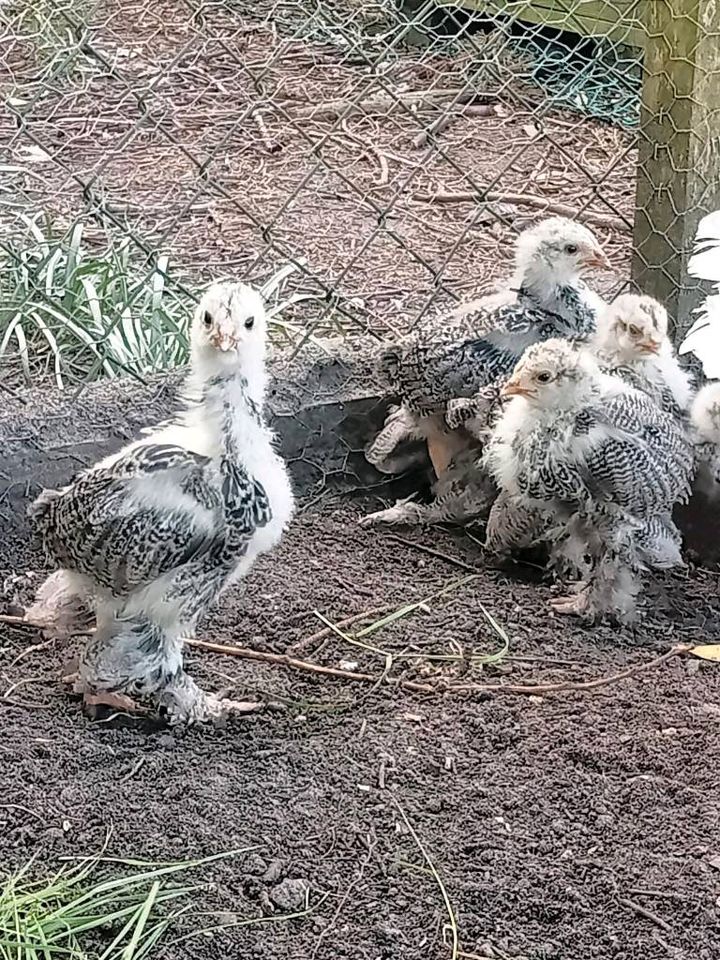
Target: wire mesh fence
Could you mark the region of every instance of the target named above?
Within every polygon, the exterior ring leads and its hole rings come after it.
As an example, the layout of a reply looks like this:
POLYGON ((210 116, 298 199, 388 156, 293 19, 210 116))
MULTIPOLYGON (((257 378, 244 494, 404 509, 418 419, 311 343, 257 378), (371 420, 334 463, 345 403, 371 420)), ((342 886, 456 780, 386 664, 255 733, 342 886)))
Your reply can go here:
MULTIPOLYGON (((273 335, 299 351, 314 336, 386 338, 410 329, 430 311, 487 290, 510 269, 516 232, 545 215, 562 214, 583 220, 598 233, 615 268, 597 282, 610 295, 629 281, 631 260, 677 284, 677 272, 666 264, 682 240, 668 217, 656 225, 658 208, 671 201, 675 219, 684 215, 681 193, 659 199, 655 173, 644 178, 645 233, 633 244, 639 162, 653 163, 675 133, 695 124, 691 109, 679 124, 673 105, 640 123, 643 86, 648 86, 647 30, 665 30, 661 16, 645 17, 642 0, 369 0, 218 0, 206 3, 178 0, 1 0, 4 155, 0 193, 0 354, 5 378, 32 381, 51 375, 59 385, 79 385, 99 376, 140 375, 182 362, 186 358, 188 312, 203 283, 228 276, 265 285, 273 309, 273 335), (660 251, 651 234, 658 231, 665 245, 660 251)), ((720 42, 714 12, 692 30, 704 42, 720 42)), ((674 25, 676 0, 657 0, 674 25)), ((696 47, 688 40, 680 54, 691 67, 696 47)), ((676 94, 694 103, 695 82, 676 94)), ((706 107, 708 129, 714 125, 716 107, 706 107)), ((667 32, 670 57, 676 40, 667 32)))

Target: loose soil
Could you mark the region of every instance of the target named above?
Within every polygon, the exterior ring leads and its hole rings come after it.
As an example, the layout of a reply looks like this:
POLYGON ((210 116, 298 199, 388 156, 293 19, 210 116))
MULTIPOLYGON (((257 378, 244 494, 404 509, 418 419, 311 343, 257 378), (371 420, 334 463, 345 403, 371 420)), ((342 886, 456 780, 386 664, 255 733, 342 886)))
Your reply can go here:
MULTIPOLYGON (((720 804, 717 768, 720 674, 716 665, 684 657, 592 691, 545 696, 420 696, 392 688, 310 676, 273 666, 192 650, 189 669, 209 688, 230 688, 236 697, 267 696, 286 708, 246 718, 222 729, 166 730, 138 721, 92 723, 58 684, 60 666, 72 650, 59 645, 16 659, 37 638, 25 630, 1 628, 0 661, 2 711, 0 861, 13 867, 35 856, 53 867, 60 855, 96 853, 110 832, 109 854, 158 860, 197 857, 252 845, 256 850, 199 870, 197 879, 209 885, 197 908, 221 911, 220 922, 267 916, 271 921, 164 945, 157 960, 244 957, 266 960, 449 960, 448 911, 419 843, 441 878, 458 924, 460 957, 527 958, 531 960, 715 960, 720 954, 720 804), (313 913, 290 921, 272 900, 287 904, 287 878, 308 883, 313 913)), ((701 569, 651 584, 643 624, 637 630, 589 629, 548 614, 550 590, 529 567, 490 571, 364 639, 397 656, 393 671, 411 678, 530 683, 599 677, 651 660, 674 643, 718 641, 718 574, 701 569), (510 635, 510 658, 490 668, 430 659, 430 655, 494 651, 501 643, 483 613, 483 605, 510 635)), ((368 504, 328 500, 302 514, 276 554, 263 560, 243 591, 228 596, 202 631, 202 638, 280 652, 322 628, 314 610, 336 621, 374 607, 395 609, 438 592, 468 575, 447 561, 354 524, 368 504)), ((347 660, 380 676, 385 657, 335 637, 307 646, 302 656, 334 667, 347 660)), ((478 547, 460 531, 398 531, 408 539, 473 565, 482 563, 478 547)), ((17 567, 21 544, 8 544, 1 564, 5 573, 17 567)))

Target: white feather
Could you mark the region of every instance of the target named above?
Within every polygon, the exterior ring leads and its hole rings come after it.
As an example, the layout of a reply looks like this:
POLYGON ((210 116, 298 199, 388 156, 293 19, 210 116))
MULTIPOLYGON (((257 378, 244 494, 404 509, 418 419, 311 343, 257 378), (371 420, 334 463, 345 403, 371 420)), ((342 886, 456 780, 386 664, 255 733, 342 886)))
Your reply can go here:
POLYGON ((693 353, 701 362, 705 376, 711 379, 720 379, 720 210, 701 219, 695 238, 695 251, 688 264, 688 272, 691 277, 708 281, 716 285, 717 292, 707 298, 704 304, 697 310, 697 318, 679 348, 679 354, 693 353))

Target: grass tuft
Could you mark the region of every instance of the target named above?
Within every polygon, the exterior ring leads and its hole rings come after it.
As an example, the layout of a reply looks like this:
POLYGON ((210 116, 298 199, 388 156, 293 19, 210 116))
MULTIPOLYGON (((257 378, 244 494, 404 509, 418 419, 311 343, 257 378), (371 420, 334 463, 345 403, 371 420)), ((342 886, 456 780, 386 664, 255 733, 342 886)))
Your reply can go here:
POLYGON ((169 881, 173 876, 193 868, 201 867, 215 860, 245 852, 247 848, 212 857, 157 866, 136 864, 132 871, 121 877, 101 878, 96 875, 106 870, 108 862, 127 867, 132 861, 106 861, 101 856, 65 864, 49 879, 31 880, 34 865, 32 861, 0 883, 0 960, 99 960, 139 960, 153 955, 154 947, 169 928, 191 909, 192 903, 178 904, 200 889, 197 885, 184 886, 169 881))

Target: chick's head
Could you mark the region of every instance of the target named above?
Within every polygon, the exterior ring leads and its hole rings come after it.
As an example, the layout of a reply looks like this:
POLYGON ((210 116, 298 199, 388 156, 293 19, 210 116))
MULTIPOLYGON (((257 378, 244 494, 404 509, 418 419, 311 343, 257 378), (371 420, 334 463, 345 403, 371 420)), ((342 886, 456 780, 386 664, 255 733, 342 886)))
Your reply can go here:
POLYGON ((568 340, 553 339, 533 345, 524 353, 502 391, 503 397, 523 397, 530 405, 551 410, 567 410, 577 406, 592 388, 593 382, 600 372, 595 360, 583 349, 572 345, 568 340))
POLYGON ((242 283, 225 282, 212 284, 204 293, 195 312, 191 328, 191 350, 193 359, 212 366, 221 372, 256 362, 264 357, 267 328, 266 310, 261 296, 254 288, 242 283))
POLYGON ((592 269, 608 269, 610 264, 597 238, 587 227, 566 218, 558 217, 545 220, 535 226, 524 231, 518 239, 516 251, 516 265, 520 274, 531 279, 543 276, 558 285, 570 284, 592 269))
POLYGON ((667 311, 659 302, 650 297, 627 294, 619 297, 610 305, 601 319, 598 335, 598 344, 606 352, 621 362, 631 362, 638 359, 644 359, 659 354, 667 339, 668 323, 667 311))

